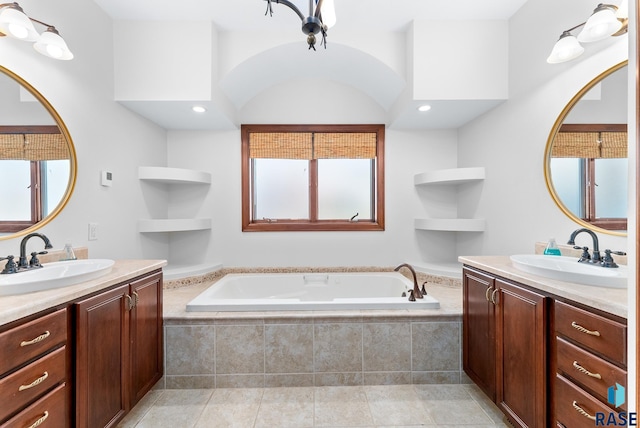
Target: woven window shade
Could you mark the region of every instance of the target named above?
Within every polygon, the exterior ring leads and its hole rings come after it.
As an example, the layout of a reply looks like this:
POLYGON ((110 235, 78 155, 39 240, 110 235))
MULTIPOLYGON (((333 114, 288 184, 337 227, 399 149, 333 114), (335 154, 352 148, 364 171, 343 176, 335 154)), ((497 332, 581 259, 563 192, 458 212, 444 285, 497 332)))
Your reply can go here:
POLYGON ((0 160, 24 160, 24 134, 0 134, 0 160))
POLYGON ((306 132, 263 133, 259 132, 252 132, 249 136, 250 158, 296 159, 312 159, 312 133, 306 132))
POLYGON ((601 158, 627 158, 628 141, 626 132, 601 132, 601 158))
POLYGON ((627 158, 627 132, 559 132, 554 140, 552 150, 551 157, 562 158, 627 158))
POLYGON ((25 137, 25 159, 32 161, 61 160, 70 158, 69 148, 66 140, 62 134, 27 134, 25 137))
POLYGON ((62 134, 0 134, 0 160, 17 160, 40 161, 53 160, 70 159, 70 154, 68 145, 66 140, 62 134))
POLYGON ((377 133, 315 133, 314 140, 314 159, 339 159, 343 158, 352 159, 374 159, 376 156, 376 149, 377 133))

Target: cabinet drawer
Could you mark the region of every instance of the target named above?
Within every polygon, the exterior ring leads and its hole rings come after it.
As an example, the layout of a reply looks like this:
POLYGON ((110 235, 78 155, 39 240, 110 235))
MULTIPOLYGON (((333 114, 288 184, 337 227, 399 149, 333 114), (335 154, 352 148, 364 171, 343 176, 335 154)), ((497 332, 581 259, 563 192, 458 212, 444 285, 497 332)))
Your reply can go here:
MULTIPOLYGON (((612 364, 560 338, 556 338, 557 362, 557 370, 577 384, 602 401, 606 402, 609 387, 618 383, 626 387, 627 376, 627 372, 612 364)), ((620 407, 626 410, 626 404, 620 407)))
POLYGON ((626 366, 626 339, 627 329, 625 325, 603 317, 566 304, 556 301, 554 306, 555 310, 555 329, 557 334, 565 336, 594 351, 616 362, 626 366))
POLYGON ((0 334, 0 349, 2 349, 3 356, 0 360, 0 375, 40 355, 58 345, 66 342, 67 338, 67 313, 66 308, 44 316, 4 332, 0 334))
POLYGON ((555 381, 555 399, 556 423, 569 428, 574 428, 587 427, 591 428, 595 426, 595 421, 599 413, 604 414, 604 420, 614 411, 610 408, 563 377, 557 374, 555 381))
POLYGON ((51 353, 37 360, 6 377, 0 380, 0 400, 3 404, 0 407, 0 420, 3 420, 43 394, 57 384, 65 380, 66 374, 66 348, 62 347, 51 353))
POLYGON ((12 418, 0 426, 0 428, 30 427, 55 428, 69 427, 67 401, 66 384, 62 384, 12 418))

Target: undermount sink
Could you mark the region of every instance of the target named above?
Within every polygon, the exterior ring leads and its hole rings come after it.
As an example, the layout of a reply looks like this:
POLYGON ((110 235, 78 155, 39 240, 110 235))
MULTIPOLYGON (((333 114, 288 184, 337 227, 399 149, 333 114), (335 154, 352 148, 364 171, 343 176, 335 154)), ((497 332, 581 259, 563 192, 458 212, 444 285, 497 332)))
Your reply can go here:
POLYGON ((552 279, 577 283, 587 285, 611 288, 627 288, 628 268, 622 264, 617 268, 606 268, 596 265, 585 263, 579 263, 577 258, 561 256, 539 255, 530 255, 512 255, 510 258, 514 266, 518 269, 525 272, 546 277, 552 279))
POLYGON ((83 259, 46 263, 40 268, 13 274, 4 274, 0 275, 0 295, 13 295, 52 289, 59 288, 98 278, 110 272, 114 264, 114 260, 104 259, 83 259))

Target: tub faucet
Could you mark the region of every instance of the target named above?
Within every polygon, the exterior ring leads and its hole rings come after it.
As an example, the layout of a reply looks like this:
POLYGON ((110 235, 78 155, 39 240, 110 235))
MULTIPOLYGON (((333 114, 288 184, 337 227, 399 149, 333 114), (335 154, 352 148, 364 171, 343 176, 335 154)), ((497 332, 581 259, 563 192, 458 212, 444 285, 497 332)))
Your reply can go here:
MULTIPOLYGON (((586 228, 582 228, 576 230, 571 233, 569 240, 567 244, 571 245, 575 245, 575 237, 579 234, 583 232, 588 233, 592 237, 593 243, 593 254, 590 259, 583 257, 578 262, 585 262, 595 264, 600 264, 602 261, 599 248, 599 243, 597 235, 592 231, 586 228)), ((583 248, 584 252, 588 253, 586 249, 583 248)), ((576 248, 582 248, 581 246, 576 248)))
POLYGON ((49 249, 53 248, 48 237, 43 234, 37 233, 32 233, 25 236, 22 240, 20 244, 20 255, 17 268, 18 270, 22 270, 41 266, 36 256, 38 254, 44 254, 48 253, 45 251, 38 253, 32 253, 32 260, 35 260, 34 264, 27 261, 26 250, 26 245, 28 240, 33 237, 39 237, 44 241, 45 245, 45 249, 49 249))
POLYGON ((414 286, 412 291, 410 292, 409 301, 415 301, 415 299, 422 299, 423 295, 418 286, 417 275, 413 267, 407 263, 403 263, 395 268, 394 271, 398 272, 402 267, 408 268, 412 274, 414 286))

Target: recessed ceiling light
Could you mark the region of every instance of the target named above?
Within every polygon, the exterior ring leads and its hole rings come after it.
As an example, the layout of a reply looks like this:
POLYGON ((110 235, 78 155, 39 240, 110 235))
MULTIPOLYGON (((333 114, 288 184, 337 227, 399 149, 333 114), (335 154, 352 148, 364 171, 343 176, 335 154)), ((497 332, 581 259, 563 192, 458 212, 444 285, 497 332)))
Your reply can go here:
POLYGON ((422 105, 418 107, 418 111, 423 112, 429 111, 431 108, 431 106, 429 105, 422 105))
POLYGON ((193 105, 192 110, 197 113, 202 113, 206 112, 206 108, 202 106, 194 106, 193 105))

